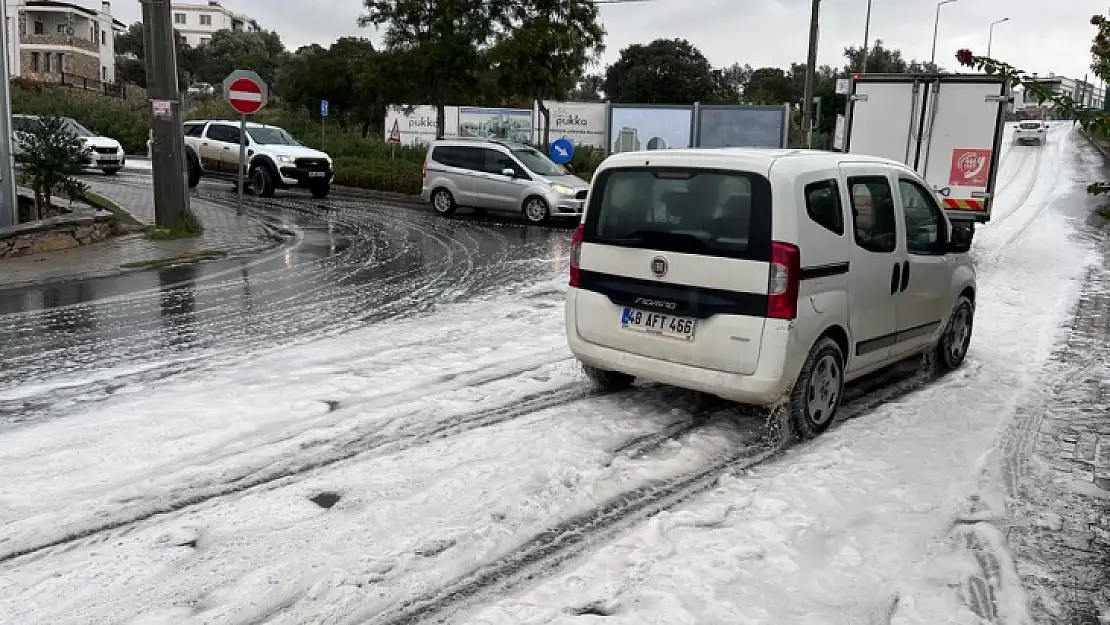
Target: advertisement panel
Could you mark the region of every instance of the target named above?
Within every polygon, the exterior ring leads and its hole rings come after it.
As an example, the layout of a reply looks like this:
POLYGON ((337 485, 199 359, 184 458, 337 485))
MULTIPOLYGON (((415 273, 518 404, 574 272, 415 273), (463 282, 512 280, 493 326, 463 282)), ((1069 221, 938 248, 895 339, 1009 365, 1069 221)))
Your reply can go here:
MULTIPOLYGON (((550 142, 564 137, 576 145, 604 149, 606 144, 607 130, 607 109, 605 103, 554 102, 546 101, 550 116, 550 142)), ((536 103, 533 110, 534 136, 538 142, 543 140, 543 118, 536 103)))
POLYGON ((532 111, 527 109, 469 107, 460 107, 458 111, 458 137, 498 138, 523 143, 529 143, 532 139, 532 111))
MULTIPOLYGON (((429 105, 396 105, 388 108, 385 122, 384 139, 388 142, 392 142, 407 146, 414 146, 418 144, 430 144, 436 137, 436 122, 437 114, 436 107, 429 105)), ((445 110, 445 137, 458 137, 459 111, 458 107, 448 106, 445 110)))
POLYGON ((685 148, 692 147, 693 106, 646 105, 636 106, 611 105, 610 109, 607 146, 612 154, 629 151, 685 148))
POLYGON ((788 114, 787 110, 783 105, 763 106, 715 106, 701 105, 699 109, 698 137, 697 146, 708 148, 744 147, 769 148, 780 148, 785 146, 788 114))

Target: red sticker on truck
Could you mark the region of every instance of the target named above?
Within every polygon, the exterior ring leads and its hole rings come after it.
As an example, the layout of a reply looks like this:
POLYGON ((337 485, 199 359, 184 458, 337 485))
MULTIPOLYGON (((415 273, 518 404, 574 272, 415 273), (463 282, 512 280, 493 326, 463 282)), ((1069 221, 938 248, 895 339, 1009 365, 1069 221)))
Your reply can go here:
POLYGON ((986 187, 989 175, 990 167, 991 149, 954 149, 953 152, 950 173, 949 185, 961 187, 986 187))

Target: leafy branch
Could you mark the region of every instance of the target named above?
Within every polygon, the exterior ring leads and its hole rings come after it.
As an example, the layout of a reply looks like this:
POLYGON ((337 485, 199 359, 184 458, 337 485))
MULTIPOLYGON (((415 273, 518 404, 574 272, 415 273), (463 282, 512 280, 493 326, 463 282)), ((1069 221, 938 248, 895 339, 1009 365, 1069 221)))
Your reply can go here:
MULTIPOLYGON (((1103 110, 1087 106, 1077 101, 1069 94, 1054 92, 1046 82, 1002 61, 984 56, 977 56, 969 49, 961 49, 956 54, 956 58, 961 65, 975 69, 991 75, 998 75, 1012 88, 1022 85, 1027 95, 1033 95, 1041 103, 1050 102, 1062 115, 1074 118, 1087 132, 1100 136, 1110 135, 1110 115, 1103 110)), ((1110 74, 1110 22, 1100 15, 1094 15, 1089 22, 1098 29, 1091 48, 1093 60, 1092 67, 1096 75, 1105 80, 1110 74)), ((1087 193, 1094 195, 1110 194, 1110 182, 1097 182, 1087 186, 1087 193)))

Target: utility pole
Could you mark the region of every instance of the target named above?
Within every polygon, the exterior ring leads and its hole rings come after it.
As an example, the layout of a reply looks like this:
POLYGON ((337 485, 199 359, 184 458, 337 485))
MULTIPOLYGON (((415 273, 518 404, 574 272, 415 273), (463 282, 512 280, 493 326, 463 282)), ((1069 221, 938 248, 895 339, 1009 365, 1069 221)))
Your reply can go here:
MULTIPOLYGON (((12 153, 12 139, 10 83, 11 42, 7 25, 7 0, 0 0, 0 47, 2 47, 3 61, 0 65, 0 135, 0 227, 16 225, 19 220, 18 197, 16 186, 12 153)), ((12 20, 14 25, 19 20, 12 20)))
POLYGON ((803 101, 802 106, 802 118, 801 123, 805 138, 805 148, 812 148, 813 102, 815 90, 819 27, 820 0, 812 0, 811 17, 809 36, 809 44, 803 101))
POLYGON ((164 228, 172 227, 180 223, 188 209, 187 176, 182 125, 181 100, 179 88, 176 55, 176 37, 172 24, 171 0, 141 0, 143 16, 145 59, 153 138, 151 154, 156 226, 164 228))
POLYGON ((869 34, 872 11, 872 0, 867 0, 866 16, 865 21, 864 41, 861 53, 861 60, 859 70, 860 73, 866 73, 866 65, 868 57, 869 47, 869 34))

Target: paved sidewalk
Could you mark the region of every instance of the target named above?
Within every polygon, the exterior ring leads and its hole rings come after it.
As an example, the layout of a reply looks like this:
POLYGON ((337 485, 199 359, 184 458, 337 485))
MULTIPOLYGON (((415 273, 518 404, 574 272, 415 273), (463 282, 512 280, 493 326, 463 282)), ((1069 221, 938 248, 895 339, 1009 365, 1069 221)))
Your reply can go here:
MULTIPOLYGON (((1055 384, 1046 390, 1042 401, 1019 414, 1019 428, 1024 428, 1033 457, 1011 466, 1011 524, 1008 535, 1018 572, 1029 595, 1034 623, 1099 624, 1099 616, 1110 616, 1110 290, 1110 266, 1094 268, 1087 280, 1068 338, 1047 372, 1055 384)), ((1104 256, 1110 257, 1110 248, 1104 247, 1104 256)))
MULTIPOLYGON (((101 277, 135 269, 134 264, 149 263, 201 253, 232 257, 258 253, 278 245, 278 239, 255 219, 235 215, 234 211, 193 198, 190 205, 206 229, 200 238, 169 241, 151 241, 142 233, 115 237, 104 242, 60 252, 0 260, 0 289, 53 281, 101 277)), ((145 226, 154 222, 153 190, 149 187, 114 184, 94 179, 86 179, 91 191, 113 200, 145 226)))

